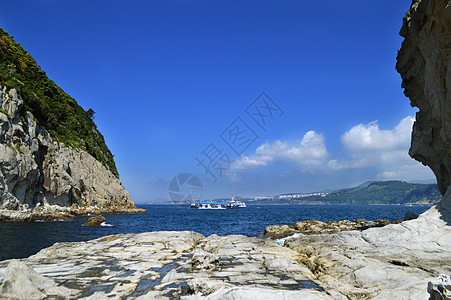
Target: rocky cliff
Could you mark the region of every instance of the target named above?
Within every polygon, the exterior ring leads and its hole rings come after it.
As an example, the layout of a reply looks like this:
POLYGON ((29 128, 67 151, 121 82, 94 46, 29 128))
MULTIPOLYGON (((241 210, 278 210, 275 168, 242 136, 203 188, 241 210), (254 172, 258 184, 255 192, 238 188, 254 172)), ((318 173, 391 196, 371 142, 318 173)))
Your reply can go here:
POLYGON ((94 112, 91 108, 86 111, 47 76, 30 54, 17 43, 7 32, 0 28, 0 221, 16 220, 23 221, 62 219, 69 219, 74 215, 90 213, 94 214, 107 213, 136 213, 145 211, 135 207, 128 193, 124 189, 119 177, 112 154, 106 145, 102 135, 94 122, 94 112))
POLYGON ((5 87, 0 87, 0 220, 22 220, 27 221, 57 219, 66 219, 74 215, 90 213, 137 213, 143 211, 135 207, 128 192, 124 188, 120 180, 102 164, 85 151, 78 149, 73 149, 53 140, 45 128, 38 125, 32 113, 26 112, 24 116, 20 113, 24 103, 14 88, 9 90, 5 87))
POLYGON ((0 220, 5 221, 13 220, 22 221, 50 220, 55 219, 70 219, 72 215, 110 213, 139 213, 146 212, 135 207, 128 192, 124 189, 120 180, 100 162, 83 150, 70 148, 53 140, 48 131, 43 127, 38 125, 32 113, 28 111, 23 113, 22 109, 24 102, 15 89, 0 88, 0 220))
POLYGON ((412 106, 419 108, 413 128, 411 148, 409 154, 417 160, 430 167, 436 175, 439 189, 444 196, 441 206, 451 213, 451 197, 450 193, 451 171, 451 26, 451 1, 435 0, 413 1, 410 11, 403 18, 403 25, 400 33, 405 39, 398 54, 396 67, 402 78, 402 85, 405 95, 410 98, 412 106))

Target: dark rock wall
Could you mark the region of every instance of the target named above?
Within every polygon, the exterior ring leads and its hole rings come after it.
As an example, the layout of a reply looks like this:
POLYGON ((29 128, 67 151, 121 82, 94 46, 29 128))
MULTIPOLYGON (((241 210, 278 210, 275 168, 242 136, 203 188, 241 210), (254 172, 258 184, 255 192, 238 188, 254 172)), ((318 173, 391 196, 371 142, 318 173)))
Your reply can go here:
POLYGON ((445 195, 449 189, 451 178, 451 47, 451 1, 435 0, 415 0, 403 20, 403 25, 400 33, 405 39, 398 54, 396 69, 401 75, 405 95, 410 98, 411 105, 419 108, 413 128, 411 147, 409 153, 411 157, 430 167, 436 176, 439 189, 444 196, 440 206, 451 212, 451 198, 445 195))

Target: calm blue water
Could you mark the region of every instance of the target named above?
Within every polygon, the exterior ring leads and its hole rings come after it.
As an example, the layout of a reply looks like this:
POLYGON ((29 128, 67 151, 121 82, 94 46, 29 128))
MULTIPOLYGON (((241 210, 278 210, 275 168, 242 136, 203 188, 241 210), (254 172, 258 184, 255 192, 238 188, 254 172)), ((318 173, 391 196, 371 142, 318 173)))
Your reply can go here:
POLYGON ((0 223, 0 260, 27 257, 38 252, 42 248, 50 246, 57 242, 82 241, 96 238, 107 235, 123 233, 135 233, 168 230, 192 230, 203 234, 207 236, 213 234, 223 235, 232 234, 241 234, 249 236, 261 236, 266 226, 275 224, 282 225, 304 220, 313 219, 338 221, 346 219, 351 220, 362 218, 369 220, 382 219, 394 220, 403 219, 406 211, 412 211, 419 214, 425 211, 430 207, 422 206, 415 206, 411 207, 374 205, 375 206, 359 205, 271 205, 251 206, 243 209, 225 210, 198 210, 180 206, 170 205, 138 205, 150 213, 141 215, 106 215, 106 222, 113 226, 91 227, 81 226, 87 221, 88 217, 82 217, 76 218, 72 221, 37 223, 0 223))

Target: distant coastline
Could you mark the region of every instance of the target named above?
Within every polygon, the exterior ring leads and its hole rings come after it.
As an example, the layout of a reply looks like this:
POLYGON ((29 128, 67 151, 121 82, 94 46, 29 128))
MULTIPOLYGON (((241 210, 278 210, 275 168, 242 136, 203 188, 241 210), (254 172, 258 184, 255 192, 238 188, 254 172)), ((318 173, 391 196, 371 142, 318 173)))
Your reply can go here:
MULTIPOLYGON (((357 186, 350 188, 326 192, 299 193, 283 194, 274 196, 260 197, 233 197, 245 202, 248 205, 402 205, 409 206, 413 205, 430 206, 437 203, 441 200, 442 196, 436 184, 412 183, 401 181, 368 181, 357 186)), ((182 202, 178 203, 168 202, 151 202, 141 203, 142 204, 157 205, 185 205, 189 206, 191 202, 182 202)), ((202 199, 202 201, 226 201, 231 199, 219 198, 217 199, 202 199)))

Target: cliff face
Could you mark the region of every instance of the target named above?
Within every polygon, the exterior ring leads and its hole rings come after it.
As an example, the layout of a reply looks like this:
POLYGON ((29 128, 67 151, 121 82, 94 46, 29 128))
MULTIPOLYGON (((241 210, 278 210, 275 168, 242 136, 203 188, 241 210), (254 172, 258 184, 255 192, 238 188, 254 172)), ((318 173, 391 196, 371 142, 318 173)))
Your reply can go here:
POLYGON ((0 220, 46 220, 56 218, 68 219, 72 214, 99 213, 133 213, 144 212, 135 207, 128 192, 125 191, 120 180, 101 163, 85 151, 68 147, 54 141, 46 129, 38 125, 32 113, 28 112, 24 115, 20 113, 24 103, 14 88, 9 90, 5 87, 0 87, 0 220))
POLYGON ((5 87, 9 90, 15 88, 23 101, 23 106, 20 112, 23 119, 27 111, 32 113, 40 125, 48 131, 54 140, 75 148, 84 150, 100 162, 117 177, 119 177, 112 154, 105 143, 104 139, 93 120, 95 112, 91 109, 85 111, 78 103, 51 80, 47 76, 30 54, 6 32, 0 28, 0 86, 5 87))
POLYGON ((451 1, 435 0, 417 0, 413 2, 410 10, 403 19, 403 25, 400 33, 405 39, 398 54, 396 68, 401 75, 405 95, 410 98, 412 106, 419 108, 413 128, 411 147, 409 153, 411 157, 430 167, 436 176, 439 189, 444 196, 440 206, 451 213, 451 193, 450 189, 451 175, 451 30, 451 1))

